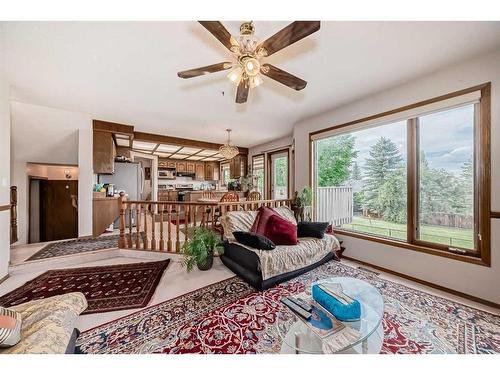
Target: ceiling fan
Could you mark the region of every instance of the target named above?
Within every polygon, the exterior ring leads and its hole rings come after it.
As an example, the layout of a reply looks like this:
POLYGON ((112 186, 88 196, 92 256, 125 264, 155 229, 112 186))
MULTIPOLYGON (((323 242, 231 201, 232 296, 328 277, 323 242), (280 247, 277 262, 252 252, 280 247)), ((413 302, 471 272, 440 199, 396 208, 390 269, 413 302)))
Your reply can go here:
POLYGON ((306 87, 307 82, 270 64, 262 63, 261 59, 270 56, 280 50, 304 38, 320 29, 320 21, 296 21, 288 25, 266 40, 260 43, 254 35, 254 27, 251 22, 245 22, 240 27, 240 36, 235 38, 228 31, 219 21, 199 21, 199 23, 218 39, 231 52, 238 62, 223 62, 198 68, 178 72, 178 76, 185 79, 231 69, 228 78, 237 85, 236 103, 245 103, 248 97, 249 89, 256 87, 262 83, 262 75, 266 76, 296 90, 301 90, 306 87))

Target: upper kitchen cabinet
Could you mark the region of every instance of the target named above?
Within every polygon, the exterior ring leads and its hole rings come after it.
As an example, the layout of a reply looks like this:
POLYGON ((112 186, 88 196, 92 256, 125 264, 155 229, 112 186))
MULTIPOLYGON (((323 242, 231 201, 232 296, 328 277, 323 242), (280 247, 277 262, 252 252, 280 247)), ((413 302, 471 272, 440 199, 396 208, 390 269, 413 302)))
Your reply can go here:
POLYGON ((186 162, 186 172, 193 173, 197 172, 195 170, 195 163, 193 162, 188 162, 190 161, 186 162))
POLYGON ((182 172, 187 172, 187 167, 186 162, 180 161, 181 162, 177 162, 176 165, 177 173, 182 172))
POLYGON ((97 120, 93 120, 93 172, 96 174, 114 174, 114 164, 118 146, 121 156, 130 157, 130 148, 133 137, 133 126, 126 125, 97 120))
POLYGON ((93 169, 94 173, 99 174, 114 174, 114 160, 116 153, 116 149, 112 134, 113 133, 102 131, 93 131, 93 169))
POLYGON ((215 181, 219 180, 219 173, 220 163, 216 162, 206 162, 205 165, 205 174, 204 176, 206 181, 215 181))
POLYGON ((205 164, 202 162, 197 162, 199 163, 195 163, 195 179, 198 180, 204 180, 205 178, 205 164))
POLYGON ((240 154, 231 159, 230 162, 230 178, 232 179, 236 179, 247 175, 247 155, 240 154))

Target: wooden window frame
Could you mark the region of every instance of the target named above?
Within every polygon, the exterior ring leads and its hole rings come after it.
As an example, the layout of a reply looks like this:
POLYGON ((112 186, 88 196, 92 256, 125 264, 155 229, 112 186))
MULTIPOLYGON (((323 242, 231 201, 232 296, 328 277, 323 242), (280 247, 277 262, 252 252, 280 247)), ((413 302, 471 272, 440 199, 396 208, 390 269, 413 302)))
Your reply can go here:
POLYGON ((463 253, 451 251, 447 246, 424 241, 418 239, 418 189, 418 118, 413 117, 407 120, 407 205, 408 209, 407 230, 407 238, 406 242, 388 238, 336 228, 335 233, 343 235, 443 257, 489 267, 491 266, 491 218, 497 218, 496 213, 491 212, 491 82, 483 84, 430 99, 364 118, 309 133, 309 145, 310 187, 314 182, 315 160, 314 156, 313 137, 323 133, 384 117, 415 108, 477 91, 481 91, 481 97, 475 108, 476 120, 474 130, 474 201, 475 232, 474 230, 477 251, 463 253))
POLYGON ((265 179, 268 182, 265 184, 267 197, 268 199, 272 199, 272 193, 271 189, 272 179, 272 156, 276 154, 287 153, 287 182, 288 198, 292 197, 291 196, 290 172, 291 165, 290 158, 290 149, 291 148, 287 147, 282 149, 277 150, 267 153, 267 174, 265 171, 265 179))

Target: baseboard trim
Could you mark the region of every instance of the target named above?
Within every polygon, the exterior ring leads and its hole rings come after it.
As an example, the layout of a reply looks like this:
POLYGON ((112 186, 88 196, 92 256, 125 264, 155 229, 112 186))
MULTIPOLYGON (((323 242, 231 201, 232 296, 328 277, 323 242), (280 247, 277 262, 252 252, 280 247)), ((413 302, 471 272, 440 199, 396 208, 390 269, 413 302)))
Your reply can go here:
POLYGON ((376 265, 363 261, 344 255, 343 258, 349 260, 357 262, 361 264, 405 279, 422 284, 426 286, 434 288, 460 297, 468 299, 475 302, 481 303, 488 306, 500 309, 500 304, 477 297, 452 289, 436 284, 411 276, 395 271, 376 265))

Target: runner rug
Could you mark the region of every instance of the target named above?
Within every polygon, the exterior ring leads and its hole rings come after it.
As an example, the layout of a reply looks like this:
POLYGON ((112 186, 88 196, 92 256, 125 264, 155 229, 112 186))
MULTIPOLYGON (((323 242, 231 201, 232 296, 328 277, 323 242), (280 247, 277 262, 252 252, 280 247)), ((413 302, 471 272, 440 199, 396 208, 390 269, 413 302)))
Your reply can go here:
POLYGON ((26 260, 26 261, 30 261, 44 259, 61 256, 71 255, 93 251, 107 249, 118 248, 118 243, 119 235, 108 235, 100 237, 85 239, 77 239, 55 242, 48 244, 26 260))
POLYGON ((379 290, 384 298, 385 310, 383 322, 384 339, 381 353, 500 353, 500 317, 495 315, 383 279, 374 274, 332 261, 294 279, 263 292, 258 292, 236 277, 205 287, 86 331, 77 339, 77 352, 82 353, 279 353, 282 342, 276 328, 277 316, 284 320, 290 314, 279 301, 282 297, 310 290, 311 283, 320 279, 336 276, 354 277, 369 282, 379 290))
POLYGON ((132 309, 145 307, 151 299, 162 276, 170 261, 168 258, 164 261, 126 264, 105 266, 52 270, 46 272, 9 293, 0 297, 0 306, 9 307, 33 300, 41 299, 57 295, 73 292, 82 292, 88 300, 88 308, 81 314, 101 313, 111 311, 132 309))

